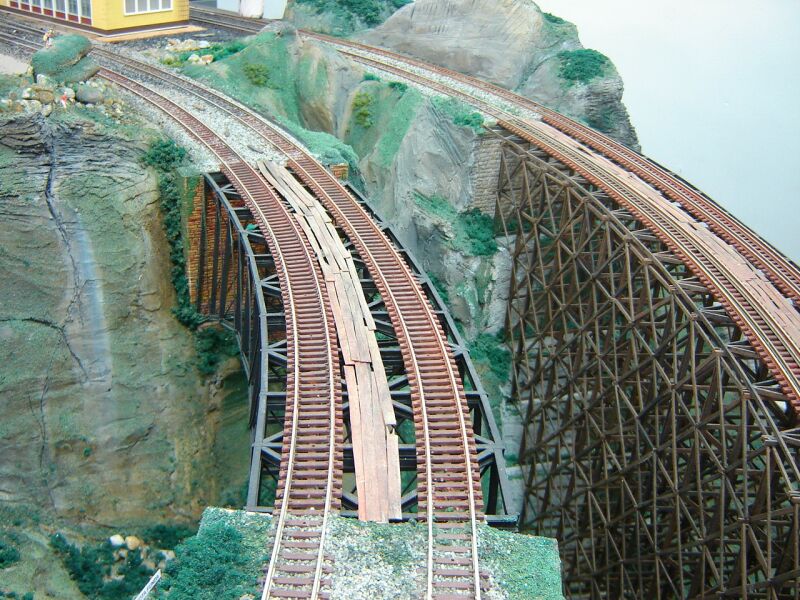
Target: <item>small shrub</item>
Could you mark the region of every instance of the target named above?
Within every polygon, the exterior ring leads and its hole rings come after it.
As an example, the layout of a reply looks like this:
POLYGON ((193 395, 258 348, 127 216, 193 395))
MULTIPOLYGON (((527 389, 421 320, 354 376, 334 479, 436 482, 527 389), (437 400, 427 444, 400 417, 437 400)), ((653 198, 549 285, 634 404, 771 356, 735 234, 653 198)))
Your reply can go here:
POLYGON ((543 16, 546 22, 556 25, 563 24, 567 22, 563 19, 550 13, 543 12, 543 16))
POLYGON ((495 238, 493 219, 476 209, 471 209, 460 214, 463 221, 464 230, 469 242, 471 253, 476 256, 490 256, 497 252, 498 247, 495 238))
POLYGON ((504 342, 503 333, 499 332, 497 335, 485 334, 481 334, 477 336, 470 345, 470 355, 475 361, 487 365, 491 374, 498 380, 502 382, 507 381, 510 373, 511 365, 511 354, 504 342))
POLYGON ((264 87, 268 84, 269 78, 269 68, 265 65, 261 63, 246 63, 243 67, 244 74, 251 83, 256 86, 264 87))
POLYGON ((372 127, 373 123, 370 107, 374 100, 373 96, 371 94, 364 92, 360 92, 356 94, 353 104, 353 111, 356 123, 365 128, 372 127))
POLYGON ((238 345, 235 337, 230 331, 214 327, 207 327, 197 332, 195 342, 195 346, 198 357, 198 368, 201 373, 209 375, 214 373, 222 360, 238 354, 238 345))
POLYGON ((380 81, 380 77, 372 73, 365 73, 363 79, 363 81, 380 81))
POLYGON ((559 73, 561 77, 570 82, 587 83, 592 80, 603 75, 610 64, 609 59, 601 53, 591 49, 580 49, 576 50, 559 52, 558 57, 561 61, 559 73))
POLYGON ((16 547, 12 545, 10 541, 5 539, 0 538, 0 569, 6 568, 20 560, 20 554, 16 547))
POLYGON ((181 542, 185 539, 195 534, 196 530, 184 525, 159 524, 145 529, 142 533, 142 539, 149 545, 155 548, 162 549, 173 549, 181 542))
POLYGON ((142 158, 143 163, 148 166, 152 166, 161 171, 168 171, 177 167, 182 163, 186 156, 186 150, 178 145, 171 139, 160 139, 152 142, 142 158))
POLYGON ((402 94, 406 92, 408 88, 408 85, 402 82, 396 81, 392 81, 388 83, 389 88, 396 90, 402 94))

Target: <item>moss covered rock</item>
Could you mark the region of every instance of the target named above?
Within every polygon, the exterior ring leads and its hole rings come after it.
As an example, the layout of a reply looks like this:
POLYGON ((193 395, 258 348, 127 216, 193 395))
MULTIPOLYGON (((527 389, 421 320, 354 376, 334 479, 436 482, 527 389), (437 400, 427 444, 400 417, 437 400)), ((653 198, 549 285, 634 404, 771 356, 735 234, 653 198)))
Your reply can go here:
POLYGON ((57 82, 70 83, 84 81, 96 74, 99 69, 98 65, 87 55, 91 49, 91 43, 86 37, 79 35, 63 35, 55 38, 51 47, 42 49, 36 52, 31 59, 31 65, 36 75, 43 74, 57 82))

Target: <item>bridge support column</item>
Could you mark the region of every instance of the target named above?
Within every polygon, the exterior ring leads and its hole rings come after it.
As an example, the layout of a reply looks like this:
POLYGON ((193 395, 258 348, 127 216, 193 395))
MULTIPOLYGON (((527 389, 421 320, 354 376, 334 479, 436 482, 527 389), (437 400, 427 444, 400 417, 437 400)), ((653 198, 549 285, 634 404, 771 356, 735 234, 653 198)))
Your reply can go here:
POLYGON ((496 216, 513 258, 506 326, 508 345, 513 354, 512 396, 526 409, 519 457, 525 473, 524 528, 559 540, 567 595, 576 598, 689 598, 725 595, 755 598, 798 598, 800 593, 800 455, 797 443, 797 417, 733 320, 683 264, 644 226, 572 170, 507 132, 497 134, 503 143, 496 216))

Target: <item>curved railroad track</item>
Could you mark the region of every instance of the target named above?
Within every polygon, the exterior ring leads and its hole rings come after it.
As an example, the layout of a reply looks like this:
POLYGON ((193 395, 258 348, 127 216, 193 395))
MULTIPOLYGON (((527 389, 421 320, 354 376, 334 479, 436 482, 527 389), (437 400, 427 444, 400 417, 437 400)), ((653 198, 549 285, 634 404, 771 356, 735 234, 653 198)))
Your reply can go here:
POLYGON ((142 73, 169 83, 181 82, 181 87, 230 115, 290 158, 289 166, 322 203, 345 233, 365 263, 383 299, 398 338, 409 378, 417 439, 419 511, 428 523, 428 584, 431 595, 461 589, 467 577, 480 595, 480 570, 478 566, 477 524, 481 517, 482 500, 480 474, 465 393, 441 324, 419 283, 395 247, 362 207, 335 178, 299 146, 267 120, 221 94, 176 77, 170 73, 137 60, 102 51, 101 55, 142 73), (463 533, 447 533, 437 530, 467 526, 463 533), (459 544, 439 543, 440 539, 468 542, 459 544), (469 576, 459 572, 469 565, 469 576))
POLYGON ((156 91, 121 74, 102 68, 99 75, 160 109, 178 122, 220 160, 222 169, 253 214, 271 249, 280 283, 286 321, 287 351, 287 398, 284 439, 276 503, 275 537, 262 598, 309 590, 312 598, 320 597, 325 567, 324 544, 329 513, 340 506, 343 429, 341 418, 341 384, 338 345, 330 305, 318 261, 309 243, 289 210, 275 192, 247 162, 202 122, 156 91))
MULTIPOLYGON (((736 249, 767 276, 800 310, 800 268, 744 224, 712 200, 669 171, 642 155, 597 131, 531 100, 488 82, 387 50, 303 30, 302 35, 340 47, 348 48, 379 55, 434 73, 494 95, 511 104, 540 114, 542 121, 580 141, 642 179, 661 192, 672 201, 678 202, 692 216, 708 224, 711 230, 736 249)), ((467 93, 461 88, 458 92, 483 109, 493 106, 480 97, 467 93)), ((357 60, 362 55, 355 53, 346 53, 357 60)))
MULTIPOLYGON (((712 231, 735 248, 765 275, 800 311, 800 268, 793 262, 715 202, 660 165, 614 140, 590 128, 529 99, 494 84, 404 55, 379 48, 301 29, 302 36, 322 41, 340 48, 346 48, 382 56, 444 77, 491 94, 513 105, 538 113, 544 122, 580 141, 642 179, 673 201, 679 203, 684 210, 697 219, 707 224, 712 231)), ((223 14, 216 10, 192 8, 192 19, 208 24, 231 28, 248 33, 258 32, 266 22, 223 14)), ((476 95, 467 93, 462 89, 451 90, 487 112, 498 108, 476 95)), ((344 52, 356 60, 364 57, 358 53, 344 52)))
MULTIPOLYGON (((434 598, 467 592, 477 598, 481 597, 481 574, 478 561, 477 526, 482 517, 482 495, 479 469, 465 392, 443 329, 421 286, 396 248, 363 208, 334 177, 292 140, 267 120, 227 97, 147 63, 96 48, 94 52, 122 67, 181 88, 230 115, 289 157, 289 166, 306 186, 313 191, 353 243, 367 266, 385 303, 396 332, 408 375, 414 413, 417 445, 419 515, 427 525, 426 597, 434 598)), ((284 432, 284 439, 294 439, 297 429, 295 420, 284 432)), ((113 81, 125 77, 104 69, 101 75, 113 81)), ((288 528, 301 527, 301 520, 287 516, 288 528)), ((290 585, 297 577, 286 576, 279 578, 283 585, 290 585)), ((264 594, 276 573, 271 564, 264 594)), ((308 542, 293 542, 291 548, 308 548, 308 542)), ((316 523, 305 519, 306 528, 314 529, 316 523)), ((282 464, 281 477, 292 472, 282 464)), ((280 550, 276 545, 272 556, 279 556, 280 550)), ((318 566, 322 566, 321 544, 318 566)), ((310 531, 294 536, 301 539, 310 531)))
MULTIPOLYGON (((378 60, 344 50, 343 52, 364 65, 390 73, 448 96, 457 97, 477 107, 497 120, 498 124, 568 165, 629 210, 684 262, 724 307, 735 323, 744 333, 772 374, 796 412, 800 415, 800 316, 793 297, 785 293, 782 287, 759 276, 759 267, 753 264, 732 244, 703 227, 706 222, 671 204, 646 183, 606 157, 590 153, 580 141, 550 125, 524 119, 438 81, 378 60), (627 178, 613 171, 612 166, 627 173, 627 178), (725 244, 713 244, 708 236, 712 236, 725 244), (697 239, 706 239, 706 244, 698 244, 697 239)), ((788 271, 796 270, 792 263, 784 259, 788 271)), ((775 256, 783 256, 773 249, 775 256)))
MULTIPOLYGON (((102 67, 98 75, 156 107, 178 123, 220 161, 222 170, 253 215, 272 252, 280 284, 286 323, 287 351, 287 399, 284 440, 276 501, 275 537, 263 593, 264 598, 310 594, 312 598, 324 597, 320 589, 330 582, 322 577, 326 570, 324 548, 327 521, 330 511, 340 508, 343 431, 341 416, 341 383, 338 343, 329 301, 318 261, 308 241, 284 201, 243 158, 201 121, 158 92, 117 72, 102 67)), ((34 51, 41 45, 19 39, 3 31, 0 40, 34 51)))

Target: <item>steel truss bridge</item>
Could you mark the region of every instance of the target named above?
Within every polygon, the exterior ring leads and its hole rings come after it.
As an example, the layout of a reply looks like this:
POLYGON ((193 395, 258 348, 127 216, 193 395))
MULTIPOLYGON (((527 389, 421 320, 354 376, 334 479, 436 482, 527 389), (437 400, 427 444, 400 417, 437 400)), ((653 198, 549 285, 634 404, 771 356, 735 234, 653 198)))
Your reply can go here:
MULTIPOLYGON (((526 476, 521 525, 527 531, 559 539, 566 595, 576 598, 735 598, 800 599, 800 273, 795 265, 701 193, 656 164, 585 127, 518 96, 480 81, 375 48, 301 32, 333 47, 366 67, 471 103, 497 123, 487 133, 499 141, 501 156, 495 213, 496 231, 506 243, 513 260, 505 338, 513 354, 512 396, 526 414, 519 457, 526 476)), ((330 455, 318 458, 329 483, 324 500, 294 491, 287 477, 303 398, 296 400, 301 351, 296 332, 304 314, 316 311, 325 320, 325 299, 298 312, 290 309, 292 277, 283 255, 290 244, 278 244, 263 215, 281 202, 206 130, 201 139, 221 157, 222 173, 205 177, 202 194, 202 264, 194 287, 197 305, 237 332, 250 385, 254 449, 248 506, 267 507, 274 481, 287 539, 317 540, 321 526, 291 503, 300 500, 327 509, 357 510, 357 501, 347 475, 354 465, 346 426, 349 395, 329 376, 320 377, 331 394, 330 455)), ((471 439, 460 445, 466 473, 440 483, 460 499, 468 488, 473 501, 459 500, 450 533, 466 550, 461 561, 469 566, 454 576, 436 560, 442 544, 429 535, 428 596, 462 594, 479 597, 483 588, 470 521, 505 510, 503 455, 484 395, 457 334, 426 277, 385 226, 352 191, 332 192, 323 173, 298 166, 293 175, 335 215, 343 243, 351 250, 376 328, 398 424, 413 423, 415 443, 399 447, 404 484, 403 509, 433 516, 431 444, 425 445, 427 416, 419 397, 426 384, 418 362, 425 354, 406 327, 422 322, 404 311, 387 278, 393 269, 413 274, 408 300, 436 315, 439 325, 429 331, 449 349, 435 359, 445 372, 451 356, 459 377, 449 390, 461 419, 468 415, 471 439), (386 270, 371 252, 384 237, 404 260, 386 270), (384 236, 369 238, 357 211, 362 211, 384 236)), ((298 597, 324 597, 326 558, 321 541, 313 543, 314 573, 293 579, 268 570, 282 596, 298 590, 298 597)), ((256 31, 261 23, 198 11, 195 16, 243 31, 256 31)), ((180 110, 109 71, 105 75, 178 117, 180 110)), ((328 373, 335 373, 336 344, 328 335, 328 373)), ((443 381, 434 368, 430 390, 443 381)), ((199 89, 221 107, 224 99, 199 89)))

